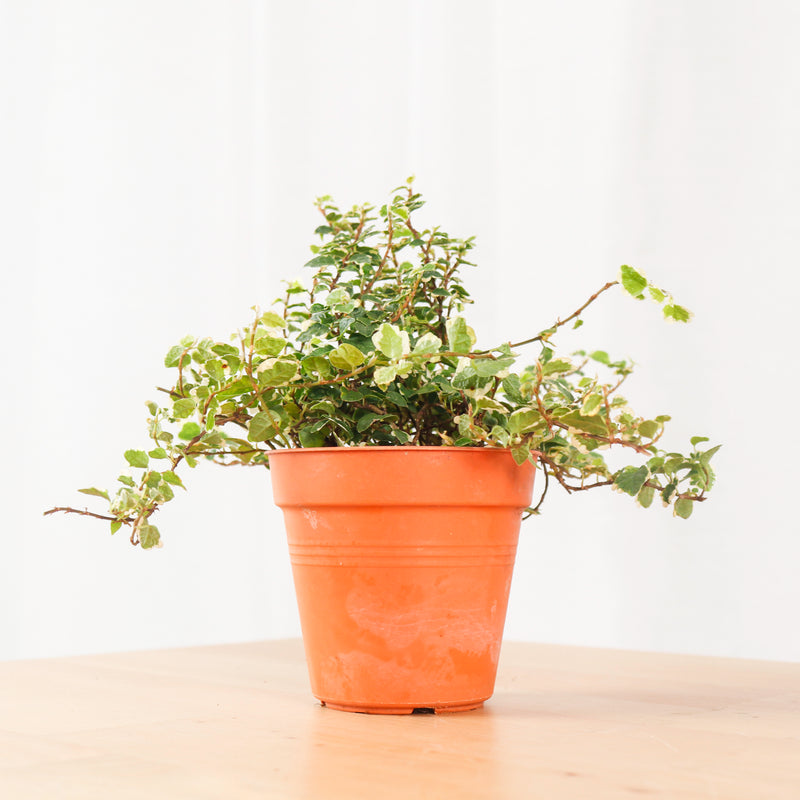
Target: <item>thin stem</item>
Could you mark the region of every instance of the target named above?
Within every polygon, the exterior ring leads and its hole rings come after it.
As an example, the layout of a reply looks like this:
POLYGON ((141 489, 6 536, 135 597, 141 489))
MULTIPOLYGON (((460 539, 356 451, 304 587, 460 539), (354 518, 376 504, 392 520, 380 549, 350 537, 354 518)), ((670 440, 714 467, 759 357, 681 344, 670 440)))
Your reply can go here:
POLYGON ((522 519, 526 519, 537 513, 543 502, 547 493, 549 486, 549 474, 547 470, 546 464, 542 461, 542 470, 544 474, 545 485, 541 496, 535 507, 531 508, 530 511, 522 519))
POLYGON ((569 316, 563 320, 558 320, 548 329, 533 337, 514 343, 509 343, 508 347, 512 349, 518 347, 538 341, 542 341, 548 338, 556 330, 576 318, 603 293, 619 283, 618 281, 612 281, 607 283, 590 297, 584 304, 569 316))
POLYGON ((135 519, 130 518, 120 518, 112 516, 98 514, 84 509, 83 510, 70 507, 55 507, 44 512, 43 515, 45 516, 60 512, 67 513, 73 513, 113 522, 118 521, 126 525, 132 525, 135 519))

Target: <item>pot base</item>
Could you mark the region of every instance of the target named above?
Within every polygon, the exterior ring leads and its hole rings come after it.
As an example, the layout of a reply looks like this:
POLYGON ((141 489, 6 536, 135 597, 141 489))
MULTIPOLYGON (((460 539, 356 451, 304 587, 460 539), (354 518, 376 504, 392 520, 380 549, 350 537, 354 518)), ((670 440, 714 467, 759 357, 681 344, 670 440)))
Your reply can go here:
POLYGON ((370 714, 399 715, 409 715, 413 713, 432 713, 436 714, 460 712, 473 710, 483 707, 484 700, 436 706, 415 706, 411 705, 397 706, 380 706, 334 703, 320 700, 321 705, 334 710, 370 714))

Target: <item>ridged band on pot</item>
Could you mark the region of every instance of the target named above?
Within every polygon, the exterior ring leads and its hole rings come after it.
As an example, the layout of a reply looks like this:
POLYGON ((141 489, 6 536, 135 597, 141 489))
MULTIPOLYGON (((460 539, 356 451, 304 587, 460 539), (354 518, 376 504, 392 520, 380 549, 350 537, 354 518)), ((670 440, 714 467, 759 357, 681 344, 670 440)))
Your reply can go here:
POLYGON ((531 502, 534 473, 533 464, 516 465, 507 450, 482 448, 418 447, 370 447, 362 448, 319 448, 277 451, 270 456, 274 501, 283 510, 313 695, 330 707, 378 713, 409 713, 417 707, 445 711, 478 707, 493 691, 522 512, 531 502))

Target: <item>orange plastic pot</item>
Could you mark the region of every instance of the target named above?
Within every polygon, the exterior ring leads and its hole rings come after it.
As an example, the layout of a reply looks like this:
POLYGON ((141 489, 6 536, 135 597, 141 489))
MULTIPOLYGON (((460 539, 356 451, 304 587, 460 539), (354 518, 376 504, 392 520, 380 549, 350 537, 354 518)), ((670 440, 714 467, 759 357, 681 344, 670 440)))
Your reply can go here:
POLYGON ((414 710, 457 711, 479 707, 493 692, 522 513, 530 505, 535 470, 532 464, 516 465, 508 451, 500 449, 441 447, 356 447, 279 450, 269 455, 274 499, 284 514, 312 692, 324 705, 342 710, 390 714, 410 713, 414 710))

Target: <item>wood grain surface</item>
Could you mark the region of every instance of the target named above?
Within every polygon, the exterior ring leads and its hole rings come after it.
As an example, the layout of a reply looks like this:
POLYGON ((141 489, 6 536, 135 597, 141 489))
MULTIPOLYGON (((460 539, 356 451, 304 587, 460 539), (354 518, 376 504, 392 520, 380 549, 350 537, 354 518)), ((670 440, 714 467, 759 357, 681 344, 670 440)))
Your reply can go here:
POLYGON ((504 644, 495 697, 482 709, 457 715, 389 717, 345 713, 323 708, 310 696, 301 642, 282 641, 121 654, 0 663, 0 798, 61 800, 255 798, 335 800, 339 798, 501 798, 597 800, 634 797, 796 800, 800 797, 800 664, 751 661, 514 643, 504 644))

